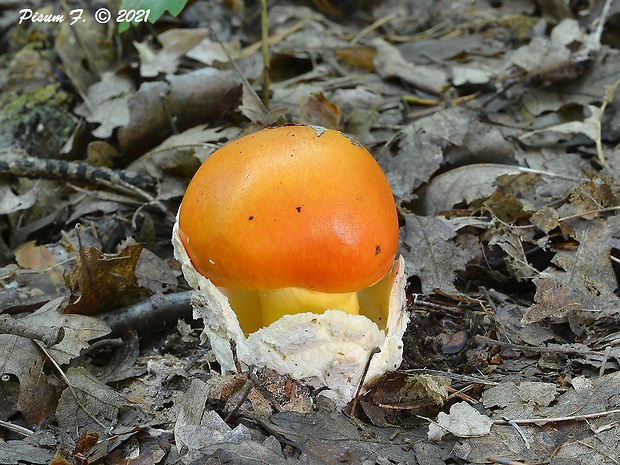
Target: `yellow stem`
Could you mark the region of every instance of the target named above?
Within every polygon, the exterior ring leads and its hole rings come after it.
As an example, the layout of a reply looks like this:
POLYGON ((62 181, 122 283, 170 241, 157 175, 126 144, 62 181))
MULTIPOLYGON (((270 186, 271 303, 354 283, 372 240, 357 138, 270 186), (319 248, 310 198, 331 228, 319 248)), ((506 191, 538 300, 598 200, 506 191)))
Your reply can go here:
POLYGON ((353 314, 359 314, 359 304, 357 292, 347 293, 325 293, 301 288, 289 287, 275 290, 259 291, 260 302, 261 300, 263 326, 267 326, 286 314, 293 314, 306 312, 319 313, 324 313, 326 309, 339 310, 353 314))

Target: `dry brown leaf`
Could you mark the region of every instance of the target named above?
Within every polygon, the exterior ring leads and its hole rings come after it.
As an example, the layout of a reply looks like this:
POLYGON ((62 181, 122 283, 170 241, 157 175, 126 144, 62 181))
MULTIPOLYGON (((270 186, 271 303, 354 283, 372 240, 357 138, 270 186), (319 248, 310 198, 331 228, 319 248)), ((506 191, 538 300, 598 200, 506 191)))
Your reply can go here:
POLYGON ((386 427, 396 423, 394 412, 406 411, 410 414, 426 416, 436 415, 438 408, 448 399, 448 392, 451 382, 449 378, 424 374, 407 375, 403 372, 390 372, 373 382, 366 394, 359 400, 359 404, 373 425, 386 427))
POLYGON ((83 20, 71 25, 69 21, 64 21, 60 32, 56 38, 54 46, 63 64, 63 70, 68 76, 75 87, 84 96, 89 86, 97 81, 103 72, 110 69, 118 63, 118 51, 110 33, 116 26, 113 21, 107 24, 100 24, 95 21, 94 15, 83 14, 83 20))
MULTIPOLYGON (((47 357, 39 347, 40 342, 18 336, 0 334, 0 373, 15 376, 19 382, 18 386, 12 386, 10 381, 3 383, 6 402, 6 408, 13 408, 21 412, 29 424, 37 423, 50 414, 54 406, 55 387, 53 382, 49 382, 44 370, 47 357)), ((53 327, 64 329, 63 339, 57 344, 46 348, 47 353, 59 364, 66 364, 79 355, 84 348, 88 347, 88 341, 109 334, 109 327, 97 319, 80 315, 63 315, 65 297, 60 297, 49 302, 33 313, 21 318, 20 322, 31 327, 39 326, 43 330, 53 327)))
MULTIPOLYGON (((206 125, 200 125, 191 128, 181 133, 170 136, 159 145, 130 164, 128 168, 133 171, 145 173, 158 178, 163 182, 170 181, 171 177, 190 179, 203 161, 223 143, 236 138, 241 130, 236 127, 223 128, 219 127, 213 128, 206 125)), ((162 194, 169 194, 168 190, 162 190, 162 194)), ((185 184, 180 194, 181 197, 185 189, 185 184)))
POLYGON ((423 294, 429 294, 436 290, 441 290, 444 294, 460 295, 454 284, 457 270, 463 270, 468 261, 478 252, 471 250, 465 250, 456 246, 452 240, 456 237, 455 227, 448 221, 442 218, 430 217, 424 217, 408 213, 405 217, 405 234, 403 240, 403 254, 406 259, 408 274, 418 276, 421 281, 423 294))
POLYGON ((424 65, 417 65, 404 59, 397 48, 382 39, 375 39, 372 43, 376 50, 376 54, 373 60, 374 68, 379 76, 383 78, 399 78, 419 89, 432 94, 440 94, 446 87, 448 83, 448 77, 446 73, 437 67, 433 67, 424 65))
POLYGON ((32 340, 17 336, 0 334, 0 373, 7 377, 0 387, 0 392, 2 411, 0 418, 5 421, 19 411, 23 414, 28 425, 37 424, 50 414, 54 392, 52 385, 48 383, 47 376, 43 374, 43 368, 46 360, 44 355, 36 344, 32 340))
POLYGON ((238 98, 241 94, 241 82, 232 72, 216 70, 212 68, 204 68, 178 76, 170 76, 164 81, 143 83, 138 91, 130 97, 128 102, 130 114, 128 125, 119 129, 118 136, 122 149, 131 154, 151 148, 163 141, 173 133, 173 127, 180 132, 191 127, 211 122, 219 119, 228 111, 236 106, 238 98))
POLYGON ((518 280, 523 280, 535 278, 539 275, 539 271, 530 263, 527 254, 527 244, 531 244, 530 247, 533 247, 533 242, 534 231, 531 229, 518 229, 514 228, 500 227, 489 241, 488 246, 499 246, 505 253, 505 260, 510 274, 518 280))
POLYGON ((328 100, 322 92, 320 93, 314 93, 309 96, 302 98, 300 106, 300 114, 301 122, 305 124, 316 125, 322 126, 331 129, 342 130, 342 113, 338 105, 328 100))
POLYGON ((60 342, 46 349, 49 355, 59 364, 67 364, 73 359, 81 355, 82 351, 89 347, 89 341, 102 337, 110 333, 110 328, 100 319, 84 315, 69 315, 63 313, 65 297, 61 297, 50 302, 31 314, 23 317, 21 321, 31 326, 45 328, 54 327, 63 329, 64 335, 60 342))
POLYGON ((420 198, 416 203, 421 213, 428 214, 433 214, 440 211, 447 211, 452 209, 457 205, 464 202, 469 205, 476 200, 480 200, 489 197, 495 190, 498 178, 503 175, 519 173, 518 168, 512 165, 490 164, 486 163, 469 165, 453 169, 439 175, 431 180, 427 187, 420 192, 420 198))
POLYGON ((120 410, 127 402, 123 396, 98 380, 84 368, 72 367, 66 370, 65 374, 71 384, 72 389, 64 389, 59 400, 56 412, 56 418, 60 427, 76 437, 85 432, 97 432, 103 435, 107 436, 116 422, 120 410))
POLYGON ((576 334, 583 333, 584 325, 589 317, 617 314, 620 308, 620 300, 615 294, 618 285, 610 258, 610 252, 612 248, 620 249, 620 239, 618 239, 620 228, 620 217, 611 217, 605 220, 597 218, 591 221, 580 220, 573 223, 575 229, 574 236, 579 242, 577 251, 558 251, 552 261, 556 265, 556 269, 549 269, 534 281, 537 287, 535 302, 527 311, 523 317, 522 324, 529 324, 546 319, 553 321, 568 321, 576 334))
POLYGON ((119 253, 112 255, 104 254, 95 247, 81 247, 79 251, 75 266, 67 278, 67 285, 75 298, 68 306, 66 312, 91 315, 128 305, 135 302, 148 295, 148 291, 138 285, 135 270, 143 245, 137 244, 127 247, 119 253))

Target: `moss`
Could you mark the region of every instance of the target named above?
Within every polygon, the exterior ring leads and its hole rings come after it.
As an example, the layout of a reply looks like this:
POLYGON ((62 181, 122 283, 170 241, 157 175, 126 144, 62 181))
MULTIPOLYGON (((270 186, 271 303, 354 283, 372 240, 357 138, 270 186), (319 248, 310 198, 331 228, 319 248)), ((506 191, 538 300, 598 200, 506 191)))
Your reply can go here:
POLYGON ((22 148, 32 155, 41 157, 52 158, 58 157, 59 152, 72 133, 76 125, 76 120, 69 110, 70 97, 55 84, 50 84, 28 92, 3 96, 0 100, 0 148, 18 147, 22 148))

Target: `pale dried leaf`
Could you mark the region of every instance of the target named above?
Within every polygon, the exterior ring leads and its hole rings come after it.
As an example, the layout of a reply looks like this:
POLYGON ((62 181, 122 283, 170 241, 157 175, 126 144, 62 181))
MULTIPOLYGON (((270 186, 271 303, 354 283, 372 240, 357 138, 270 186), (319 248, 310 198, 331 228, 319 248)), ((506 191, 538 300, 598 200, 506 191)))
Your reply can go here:
POLYGON ((451 433, 460 438, 466 438, 484 436, 490 432, 493 421, 488 417, 481 414, 466 402, 458 402, 450 408, 449 414, 442 412, 438 415, 436 422, 429 425, 428 438, 438 442, 447 432, 451 433))
POLYGON ((202 41, 208 37, 210 33, 208 29, 203 28, 201 29, 171 29, 158 34, 158 40, 161 44, 162 48, 158 50, 154 50, 147 42, 139 43, 134 43, 140 57, 140 72, 142 77, 154 77, 161 73, 166 74, 172 74, 176 72, 181 57, 183 56, 202 41))
POLYGON ((0 179, 0 215, 5 215, 19 211, 25 210, 33 206, 37 200, 37 194, 39 190, 39 185, 35 184, 32 189, 23 194, 18 194, 14 193, 9 183, 4 179, 0 179))
POLYGON ((104 322, 99 319, 83 315, 63 314, 64 306, 60 305, 65 299, 60 297, 31 314, 23 318, 22 321, 33 326, 39 326, 43 328, 56 327, 63 328, 64 332, 64 337, 59 343, 46 349, 58 364, 67 364, 73 359, 79 356, 83 350, 89 347, 89 341, 102 337, 110 333, 110 329, 104 322))
POLYGON ((430 215, 440 211, 449 211, 462 202, 469 205, 476 200, 484 199, 490 196, 495 190, 498 178, 503 175, 519 173, 519 168, 511 165, 491 164, 485 163, 483 164, 474 164, 456 168, 443 173, 432 179, 426 188, 420 192, 420 199, 416 203, 422 213, 430 215))
POLYGON ((128 77, 124 77, 111 72, 104 72, 101 79, 102 80, 88 87, 87 100, 76 108, 76 113, 85 117, 87 121, 94 123, 100 123, 100 126, 92 133, 99 138, 104 139, 110 136, 115 128, 125 126, 129 121, 129 115, 128 100, 134 89, 133 83, 128 77))
POLYGON ((511 62, 530 73, 534 73, 556 67, 560 67, 568 63, 571 58, 571 54, 570 50, 561 44, 544 37, 535 37, 527 44, 512 52, 511 57, 511 62))
POLYGON ((378 75, 383 78, 399 78, 420 89, 433 94, 440 94, 448 84, 448 76, 444 71, 436 67, 421 65, 417 65, 411 62, 406 61, 400 53, 397 48, 382 39, 375 39, 372 43, 377 52, 373 62, 374 67, 378 75))

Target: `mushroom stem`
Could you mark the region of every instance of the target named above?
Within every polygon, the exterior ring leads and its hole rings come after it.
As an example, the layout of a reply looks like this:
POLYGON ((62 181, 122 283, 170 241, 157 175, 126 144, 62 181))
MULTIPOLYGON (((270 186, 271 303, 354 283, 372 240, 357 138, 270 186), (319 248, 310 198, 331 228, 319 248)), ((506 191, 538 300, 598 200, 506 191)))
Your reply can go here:
POLYGON ((324 313, 326 309, 339 310, 352 314, 359 314, 359 304, 357 292, 345 293, 327 293, 294 287, 288 287, 279 289, 259 291, 259 295, 261 303, 263 326, 267 326, 286 314, 293 314, 306 312, 319 313, 324 313))

